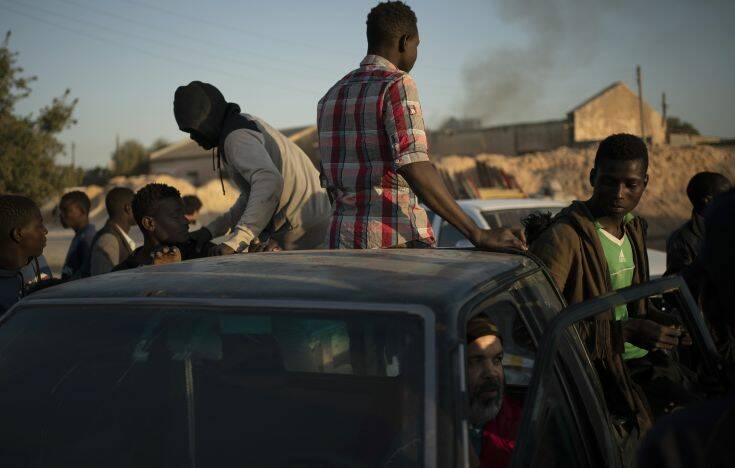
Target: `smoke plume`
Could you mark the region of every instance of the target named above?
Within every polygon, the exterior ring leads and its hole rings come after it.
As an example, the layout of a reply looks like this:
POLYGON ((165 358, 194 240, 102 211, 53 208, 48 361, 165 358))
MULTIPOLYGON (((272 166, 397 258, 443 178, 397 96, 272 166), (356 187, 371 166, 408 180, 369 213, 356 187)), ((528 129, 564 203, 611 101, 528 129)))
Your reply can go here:
MULTIPOLYGON (((526 38, 526 42, 512 44, 507 42, 498 44, 482 55, 474 58, 464 69, 466 100, 464 107, 465 113, 469 116, 482 118, 485 123, 505 123, 527 119, 531 116, 544 114, 540 101, 547 94, 551 78, 561 80, 588 64, 595 54, 605 21, 614 16, 614 21, 624 22, 625 30, 635 29, 635 21, 641 22, 658 7, 665 8, 662 0, 643 2, 635 0, 495 0, 499 17, 503 23, 516 29, 526 38)), ((629 77, 609 77, 611 82, 629 77)), ((635 64, 631 62, 631 74, 635 64)))

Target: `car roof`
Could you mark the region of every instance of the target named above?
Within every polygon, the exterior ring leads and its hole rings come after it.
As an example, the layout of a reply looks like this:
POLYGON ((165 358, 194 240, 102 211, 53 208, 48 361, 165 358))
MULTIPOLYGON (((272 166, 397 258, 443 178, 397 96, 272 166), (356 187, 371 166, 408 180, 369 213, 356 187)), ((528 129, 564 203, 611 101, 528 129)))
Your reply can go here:
POLYGON ((569 202, 564 202, 551 199, 527 198, 508 198, 506 199, 473 199, 457 200, 457 203, 463 208, 468 207, 475 208, 484 211, 489 211, 509 209, 530 209, 535 208, 558 207, 562 208, 568 206, 569 202))
POLYGON ((485 288, 492 282, 508 278, 537 267, 534 261, 523 255, 454 249, 384 249, 380 250, 343 250, 297 251, 212 257, 167 265, 145 267, 78 280, 34 293, 22 302, 94 298, 123 298, 153 296, 157 297, 250 299, 279 301, 283 300, 414 304, 450 310, 462 305, 480 288, 485 288))

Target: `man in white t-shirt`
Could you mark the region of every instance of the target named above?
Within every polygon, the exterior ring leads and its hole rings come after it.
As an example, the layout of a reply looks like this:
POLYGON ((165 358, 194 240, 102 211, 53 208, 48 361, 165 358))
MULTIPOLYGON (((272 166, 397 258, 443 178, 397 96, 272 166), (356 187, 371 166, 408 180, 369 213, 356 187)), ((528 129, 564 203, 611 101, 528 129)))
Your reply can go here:
POLYGON ((227 102, 219 90, 211 84, 195 81, 176 90, 174 101, 174 113, 178 126, 203 148, 207 150, 216 148, 218 165, 225 163, 233 181, 240 191, 240 196, 230 209, 205 227, 190 234, 200 245, 214 238, 228 234, 215 250, 216 254, 222 255, 248 251, 252 244, 272 238, 285 250, 322 248, 331 216, 331 205, 326 191, 322 188, 317 170, 304 152, 284 135, 259 118, 241 112, 237 104, 227 102))

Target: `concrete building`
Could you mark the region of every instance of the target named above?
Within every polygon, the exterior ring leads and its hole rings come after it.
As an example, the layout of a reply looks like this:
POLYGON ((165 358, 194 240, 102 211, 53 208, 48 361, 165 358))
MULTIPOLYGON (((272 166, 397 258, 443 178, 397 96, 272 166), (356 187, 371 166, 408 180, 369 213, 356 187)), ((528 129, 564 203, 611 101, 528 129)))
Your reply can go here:
MULTIPOLYGON (((455 154, 460 155, 473 155, 481 153, 516 155, 532 152, 552 150, 561 146, 575 146, 596 143, 613 133, 628 133, 640 135, 640 112, 637 95, 622 82, 616 82, 601 91, 571 110, 565 119, 528 123, 522 123, 474 129, 446 129, 430 132, 428 136, 431 155, 438 157, 455 154)), ((645 139, 655 144, 664 143, 666 136, 666 127, 661 115, 644 100, 643 107, 645 139)))
MULTIPOLYGON (((621 82, 616 82, 576 107, 569 112, 567 120, 572 131, 570 140, 572 144, 580 144, 600 141, 611 134, 618 133, 628 133, 636 135, 641 134, 639 101, 637 94, 621 82)), ((656 144, 664 143, 666 138, 666 126, 661 114, 644 101, 643 106, 643 130, 647 139, 656 144)))
MULTIPOLYGON (((218 173, 213 168, 213 160, 212 151, 205 151, 193 141, 187 138, 164 148, 151 154, 150 159, 150 174, 166 174, 185 179, 196 186, 204 184, 210 180, 218 177, 218 173)), ((318 161, 318 140, 315 126, 308 126, 281 130, 284 134, 297 144, 309 156, 312 161, 318 161)), ((223 166, 223 173, 227 168, 223 166)))

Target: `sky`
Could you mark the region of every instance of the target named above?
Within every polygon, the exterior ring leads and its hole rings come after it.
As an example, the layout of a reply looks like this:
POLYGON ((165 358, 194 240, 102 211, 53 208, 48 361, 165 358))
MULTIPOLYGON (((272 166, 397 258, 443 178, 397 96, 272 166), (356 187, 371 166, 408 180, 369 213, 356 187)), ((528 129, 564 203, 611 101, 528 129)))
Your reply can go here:
MULTIPOLYGON (((19 63, 27 74, 37 76, 32 95, 17 106, 18 113, 34 113, 68 88, 79 101, 74 114, 78 124, 59 135, 68 148, 74 142, 76 163, 84 167, 106 165, 117 140, 136 139, 147 145, 161 137, 173 142, 187 137, 177 129, 171 108, 176 87, 197 79, 215 84, 231 102, 281 128, 314 124, 317 101, 333 83, 359 64, 366 51, 365 18, 376 1, 327 0, 264 2, 225 0, 0 0, 0 31, 12 30, 10 47, 19 53, 19 63)), ((662 91, 667 94, 668 112, 693 123, 704 134, 735 138, 735 29, 729 24, 735 16, 735 2, 724 0, 408 0, 418 17, 421 42, 417 64, 411 73, 418 84, 427 127, 436 127, 449 116, 478 116, 486 125, 563 118, 569 110, 614 81, 623 81, 635 90, 635 65, 642 65, 644 98, 660 111, 662 91)), ((69 153, 58 162, 70 163, 69 153)))

